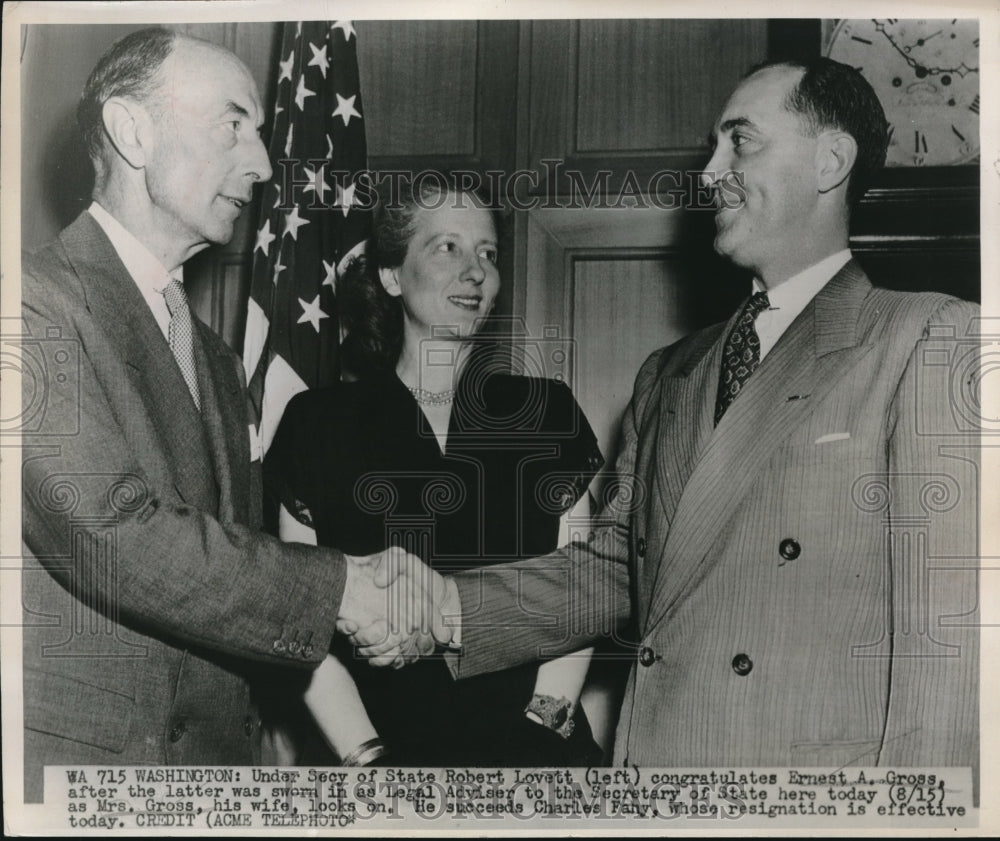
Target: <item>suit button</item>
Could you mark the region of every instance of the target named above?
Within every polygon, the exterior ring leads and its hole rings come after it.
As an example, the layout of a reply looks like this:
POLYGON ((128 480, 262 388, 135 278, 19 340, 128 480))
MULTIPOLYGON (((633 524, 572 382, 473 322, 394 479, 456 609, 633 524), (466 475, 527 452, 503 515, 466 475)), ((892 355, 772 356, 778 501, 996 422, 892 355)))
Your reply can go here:
POLYGON ((169 732, 169 740, 176 743, 182 738, 186 730, 186 726, 183 720, 181 720, 174 725, 169 732))
POLYGON ((646 541, 640 537, 637 542, 637 553, 640 558, 645 557, 646 549, 646 541))
POLYGON ((285 652, 286 648, 284 641, 280 639, 276 639, 273 643, 272 648, 274 652, 280 654, 285 652))
POLYGON ((752 670, 753 664, 748 655, 742 653, 736 655, 733 659, 731 664, 734 672, 740 676, 747 676, 752 670))
POLYGON ((248 715, 244 721, 243 728, 245 733, 248 737, 253 735, 254 727, 252 717, 248 715))
POLYGON ((801 550, 800 544, 796 540, 789 538, 785 538, 779 545, 779 554, 786 560, 792 561, 799 557, 801 550))
POLYGON ((299 653, 301 646, 297 640, 293 640, 289 642, 287 647, 290 654, 295 655, 299 653))
POLYGON ((651 647, 645 646, 640 649, 638 657, 640 664, 645 667, 650 667, 658 658, 651 647))

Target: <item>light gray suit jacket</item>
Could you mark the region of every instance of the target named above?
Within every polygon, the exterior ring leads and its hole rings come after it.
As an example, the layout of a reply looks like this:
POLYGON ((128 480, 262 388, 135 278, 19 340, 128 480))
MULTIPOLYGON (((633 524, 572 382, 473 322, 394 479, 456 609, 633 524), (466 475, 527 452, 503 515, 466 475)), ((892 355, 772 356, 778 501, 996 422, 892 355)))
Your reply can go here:
POLYGON ((99 225, 85 212, 43 251, 23 259, 24 374, 23 497, 24 711, 26 800, 40 799, 43 764, 252 764, 259 756, 260 722, 247 685, 253 662, 308 667, 322 660, 332 637, 344 579, 343 559, 334 551, 284 545, 260 533, 261 489, 259 463, 251 464, 245 383, 239 358, 210 330, 195 318, 194 344, 202 402, 200 415, 153 315, 99 225))
POLYGON ((723 342, 733 323, 711 327, 653 355, 640 370, 625 420, 618 493, 588 542, 573 544, 544 558, 459 575, 463 607, 463 653, 454 669, 464 676, 578 648, 631 614, 640 635, 615 738, 615 762, 653 766, 976 765, 978 754, 978 442, 973 382, 978 370, 978 339, 972 334, 978 307, 943 295, 903 293, 874 288, 853 260, 827 284, 787 330, 717 426, 712 422, 723 342))

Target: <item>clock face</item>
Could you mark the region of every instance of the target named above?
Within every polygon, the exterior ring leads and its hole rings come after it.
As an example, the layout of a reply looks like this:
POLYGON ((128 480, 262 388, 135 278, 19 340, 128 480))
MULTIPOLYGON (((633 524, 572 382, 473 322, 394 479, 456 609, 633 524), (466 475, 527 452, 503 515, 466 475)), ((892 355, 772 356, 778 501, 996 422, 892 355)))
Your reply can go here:
POLYGON ((832 35, 827 53, 829 57, 858 69, 872 85, 884 108, 890 127, 890 138, 886 163, 890 166, 927 166, 963 163, 979 155, 979 47, 978 20, 939 20, 868 19, 841 21, 832 35))

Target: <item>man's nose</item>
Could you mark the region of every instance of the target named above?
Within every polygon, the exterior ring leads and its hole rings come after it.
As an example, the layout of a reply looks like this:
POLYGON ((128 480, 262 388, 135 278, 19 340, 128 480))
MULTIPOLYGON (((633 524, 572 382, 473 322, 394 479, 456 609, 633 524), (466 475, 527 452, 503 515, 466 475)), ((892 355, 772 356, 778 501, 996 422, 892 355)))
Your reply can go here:
POLYGON ((255 136, 253 142, 253 147, 250 152, 247 172, 254 181, 265 182, 269 181, 273 173, 267 150, 262 140, 259 136, 255 136))
POLYGON ((710 159, 706 164, 703 171, 699 175, 699 180, 702 186, 706 188, 710 188, 719 180, 726 170, 726 168, 721 149, 717 148, 713 153, 710 159))

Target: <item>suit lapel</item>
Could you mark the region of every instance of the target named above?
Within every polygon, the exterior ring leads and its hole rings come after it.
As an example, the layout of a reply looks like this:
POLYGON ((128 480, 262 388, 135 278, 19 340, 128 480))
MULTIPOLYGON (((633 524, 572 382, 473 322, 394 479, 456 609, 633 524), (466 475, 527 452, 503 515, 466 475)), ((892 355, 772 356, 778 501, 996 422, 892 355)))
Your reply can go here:
MULTIPOLYGON (((646 630, 663 619, 711 569, 713 558, 709 553, 777 448, 870 349, 870 345, 859 345, 856 334, 860 309, 872 286, 853 260, 838 273, 796 318, 707 439, 682 491, 658 565, 646 630)), ((704 398, 700 412, 710 403, 713 412, 718 377, 706 376, 702 383, 704 398)), ((721 340, 712 355, 718 365, 721 340)))
POLYGON ((231 357, 226 348, 220 346, 218 338, 194 315, 194 349, 202 400, 202 414, 219 492, 218 517, 224 521, 248 523, 250 514, 250 457, 248 423, 239 379, 231 357))
MULTIPOLYGON (((719 331, 711 330, 706 332, 690 350, 672 375, 665 378, 660 401, 660 428, 658 432, 656 468, 656 490, 662 508, 668 519, 672 518, 692 470, 704 445, 711 436, 714 407, 713 386, 721 360, 721 344, 719 331)), ((720 336, 728 334, 728 324, 720 336)))
POLYGON ((679 359, 672 360, 661 379, 661 390, 654 418, 644 419, 641 428, 636 475, 645 478, 652 491, 646 529, 647 557, 654 562, 644 563, 639 558, 639 571, 642 583, 641 592, 653 593, 660 566, 655 561, 662 550, 686 483, 712 430, 712 407, 705 406, 705 393, 709 391, 721 358, 719 335, 725 333, 720 325, 702 332, 680 351, 679 359))
POLYGON ((135 282, 128 273, 103 230, 88 213, 84 213, 60 235, 69 260, 81 282, 88 308, 95 320, 135 374, 135 385, 143 396, 143 403, 170 457, 169 462, 176 489, 185 501, 195 504, 202 502, 205 490, 205 468, 207 456, 201 419, 167 342, 135 282))

